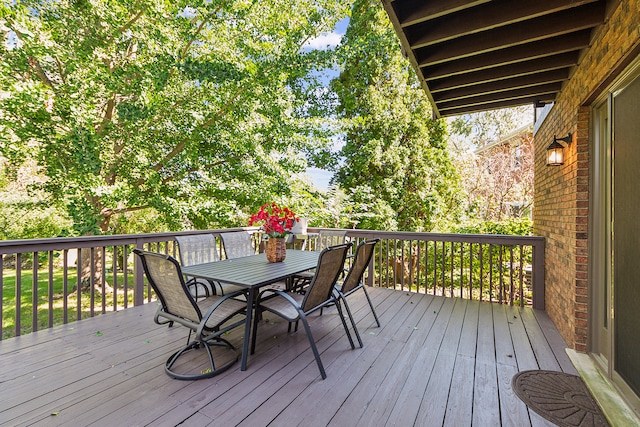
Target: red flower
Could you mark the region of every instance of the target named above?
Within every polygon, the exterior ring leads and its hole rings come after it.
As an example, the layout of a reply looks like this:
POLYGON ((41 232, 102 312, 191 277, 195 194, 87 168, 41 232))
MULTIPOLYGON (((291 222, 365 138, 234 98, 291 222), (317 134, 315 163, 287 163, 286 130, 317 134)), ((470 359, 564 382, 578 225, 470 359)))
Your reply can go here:
POLYGON ((271 237, 284 237, 290 231, 293 226, 294 222, 299 220, 295 215, 295 213, 288 208, 280 208, 274 201, 270 204, 268 203, 262 206, 259 211, 251 216, 248 225, 250 226, 259 224, 261 225, 265 233, 271 237))

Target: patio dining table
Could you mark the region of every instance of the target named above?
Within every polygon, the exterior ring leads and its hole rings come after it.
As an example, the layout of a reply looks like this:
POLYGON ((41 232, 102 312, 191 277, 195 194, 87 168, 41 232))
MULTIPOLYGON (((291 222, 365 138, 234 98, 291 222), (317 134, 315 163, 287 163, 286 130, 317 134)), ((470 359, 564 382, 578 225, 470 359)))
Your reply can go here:
POLYGON ((273 263, 268 262, 264 253, 250 256, 187 266, 182 268, 183 275, 195 277, 241 286, 248 289, 246 319, 241 362, 241 371, 246 370, 247 360, 250 338, 252 318, 254 314, 254 305, 260 288, 288 278, 293 275, 317 267, 319 252, 296 250, 287 250, 286 258, 283 262, 273 263))

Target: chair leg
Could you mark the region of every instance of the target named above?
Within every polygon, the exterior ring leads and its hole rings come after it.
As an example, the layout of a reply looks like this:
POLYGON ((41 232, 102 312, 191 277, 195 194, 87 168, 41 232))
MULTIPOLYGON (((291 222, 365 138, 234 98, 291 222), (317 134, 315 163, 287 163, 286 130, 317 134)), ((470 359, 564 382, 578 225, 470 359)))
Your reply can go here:
MULTIPOLYGON (((351 347, 353 349, 355 349, 355 346, 344 317, 344 313, 343 313, 340 305, 340 301, 341 300, 337 299, 335 305, 336 307, 344 328, 351 347)), ((351 319, 351 321, 353 325, 357 335, 360 343, 360 347, 362 347, 362 343, 356 328, 355 329, 355 324, 353 324, 353 319, 351 319)))
POLYGON ((378 318, 375 310, 371 300, 365 287, 363 286, 362 288, 364 292, 370 307, 374 316, 377 326, 380 327, 380 322, 378 318))
POLYGON ((361 348, 363 347, 363 343, 360 335, 355 322, 349 306, 347 302, 345 297, 341 295, 340 298, 341 298, 343 302, 349 318, 351 323, 357 339, 361 348))
POLYGON ((301 317, 300 319, 302 322, 306 332, 311 348, 315 358, 323 380, 326 379, 326 373, 323 366, 321 359, 314 340, 308 323, 305 316, 301 312, 301 317))
POLYGON ((185 346, 174 354, 170 356, 165 365, 165 371, 170 377, 181 380, 194 380, 213 377, 223 372, 228 369, 238 361, 238 353, 231 343, 221 338, 217 337, 214 341, 195 340, 185 346), (195 350, 203 347, 207 353, 210 368, 197 374, 191 374, 174 372, 172 369, 179 357, 191 350, 195 350), (222 346, 234 352, 236 357, 231 359, 222 366, 216 368, 211 350, 211 346, 222 346))

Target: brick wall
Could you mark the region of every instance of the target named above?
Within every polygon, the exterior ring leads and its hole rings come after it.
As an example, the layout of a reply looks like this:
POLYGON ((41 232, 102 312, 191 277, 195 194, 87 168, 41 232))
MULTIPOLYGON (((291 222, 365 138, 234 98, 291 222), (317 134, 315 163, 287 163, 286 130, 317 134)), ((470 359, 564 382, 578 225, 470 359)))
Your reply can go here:
POLYGON ((588 232, 590 104, 616 75, 640 43, 640 0, 622 0, 609 15, 607 22, 594 33, 593 42, 535 136, 535 157, 534 227, 536 235, 546 236, 546 288, 545 303, 547 312, 570 347, 580 351, 587 351, 589 294, 588 285, 588 232), (562 138, 570 131, 573 135, 573 142, 565 151, 565 164, 558 167, 545 166, 546 147, 552 142, 554 134, 562 138))

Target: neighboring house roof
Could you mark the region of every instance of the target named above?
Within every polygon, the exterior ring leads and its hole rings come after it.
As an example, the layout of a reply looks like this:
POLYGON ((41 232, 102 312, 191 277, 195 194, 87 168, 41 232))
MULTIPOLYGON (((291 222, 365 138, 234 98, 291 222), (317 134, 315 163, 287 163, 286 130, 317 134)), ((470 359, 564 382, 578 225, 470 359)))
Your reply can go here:
POLYGON ((432 103, 435 116, 441 117, 527 104, 542 104, 554 101, 591 41, 594 28, 604 23, 607 10, 617 0, 518 0, 435 0, 426 2, 411 0, 382 0, 402 45, 432 103))
POLYGON ((522 140, 522 136, 528 134, 532 134, 532 125, 529 124, 521 127, 511 132, 505 136, 495 141, 488 143, 481 147, 476 148, 474 151, 475 154, 480 154, 488 151, 495 147, 504 145, 508 144, 512 146, 516 146, 520 145, 522 140))

